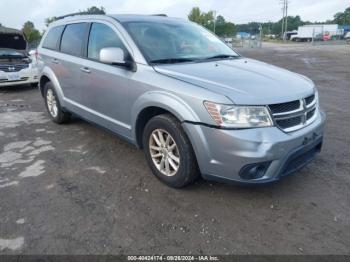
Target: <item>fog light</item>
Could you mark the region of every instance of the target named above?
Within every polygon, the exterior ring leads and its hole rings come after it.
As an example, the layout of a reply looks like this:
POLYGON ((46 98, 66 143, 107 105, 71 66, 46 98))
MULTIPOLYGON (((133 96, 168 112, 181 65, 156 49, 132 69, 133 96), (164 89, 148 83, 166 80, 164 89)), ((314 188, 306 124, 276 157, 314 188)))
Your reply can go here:
POLYGON ((263 162, 261 163, 249 164, 245 166, 240 170, 239 175, 241 178, 247 180, 258 179, 264 176, 271 162, 263 162))

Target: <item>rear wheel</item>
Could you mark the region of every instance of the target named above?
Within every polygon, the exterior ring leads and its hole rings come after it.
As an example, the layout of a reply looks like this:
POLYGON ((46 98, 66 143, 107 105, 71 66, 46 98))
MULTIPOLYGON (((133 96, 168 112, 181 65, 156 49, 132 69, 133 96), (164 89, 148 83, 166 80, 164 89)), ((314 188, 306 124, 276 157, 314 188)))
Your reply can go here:
POLYGON ((66 112, 62 109, 55 90, 52 83, 48 81, 45 85, 44 97, 47 110, 51 119, 56 123, 61 124, 67 122, 70 118, 70 113, 66 112))
POLYGON ((168 114, 163 114, 153 117, 146 125, 143 135, 143 146, 147 161, 154 175, 169 186, 177 188, 183 187, 194 182, 199 177, 199 173, 195 156, 190 142, 187 136, 183 130, 178 120, 174 117, 168 114))

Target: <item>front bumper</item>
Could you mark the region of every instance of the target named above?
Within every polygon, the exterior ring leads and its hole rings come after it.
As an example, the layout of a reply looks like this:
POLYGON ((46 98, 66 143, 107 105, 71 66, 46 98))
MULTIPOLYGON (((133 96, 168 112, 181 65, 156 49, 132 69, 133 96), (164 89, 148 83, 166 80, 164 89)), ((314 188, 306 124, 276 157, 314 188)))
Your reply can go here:
POLYGON ((36 83, 39 81, 38 76, 38 72, 37 68, 30 65, 29 68, 23 69, 19 71, 15 72, 8 73, 6 72, 0 71, 0 87, 9 86, 22 85, 36 83), (12 74, 10 73, 16 73, 19 77, 19 79, 13 81, 9 80, 8 75, 8 74, 12 74))
POLYGON ((276 127, 236 130, 227 130, 214 128, 202 125, 197 125, 184 122, 183 126, 192 143, 203 178, 210 180, 214 180, 252 184, 267 183, 278 180, 285 175, 290 174, 298 170, 310 162, 321 148, 322 144, 324 124, 326 118, 324 113, 319 111, 316 120, 308 126, 297 131, 289 133, 285 133, 276 127), (263 175, 259 178, 253 179, 241 178, 240 173, 245 167, 258 163, 268 163, 263 175))

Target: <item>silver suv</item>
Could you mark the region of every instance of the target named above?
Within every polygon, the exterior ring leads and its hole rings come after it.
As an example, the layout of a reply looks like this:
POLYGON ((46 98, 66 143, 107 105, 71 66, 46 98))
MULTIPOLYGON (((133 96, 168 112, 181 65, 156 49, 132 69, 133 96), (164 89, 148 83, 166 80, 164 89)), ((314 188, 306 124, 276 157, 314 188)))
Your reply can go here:
POLYGON ((206 179, 253 184, 272 182, 294 172, 310 162, 321 148, 325 115, 319 108, 317 91, 313 82, 304 76, 258 61, 242 57, 214 35, 199 25, 184 20, 159 16, 133 15, 108 15, 102 16, 73 16, 62 19, 52 24, 43 39, 38 50, 41 71, 40 88, 50 116, 55 123, 65 123, 73 113, 86 120, 106 128, 144 150, 147 161, 154 175, 171 187, 181 187, 191 183, 200 176, 206 179))

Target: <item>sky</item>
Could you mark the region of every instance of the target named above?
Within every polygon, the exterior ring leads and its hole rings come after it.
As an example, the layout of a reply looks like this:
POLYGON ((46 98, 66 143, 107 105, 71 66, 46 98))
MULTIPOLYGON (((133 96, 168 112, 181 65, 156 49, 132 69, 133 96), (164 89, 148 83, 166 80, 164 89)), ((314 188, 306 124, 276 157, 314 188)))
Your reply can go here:
MULTIPOLYGON (((94 5, 105 7, 107 13, 114 14, 128 13, 131 14, 149 14, 164 13, 170 16, 175 17, 186 18, 192 7, 197 6, 203 11, 215 10, 218 15, 223 15, 227 21, 230 21, 236 24, 245 23, 252 21, 266 22, 279 20, 282 16, 282 7, 280 3, 283 0, 146 0, 142 1, 138 0, 0 0, 0 23, 5 26, 20 29, 25 22, 29 20, 33 22, 38 29, 44 30, 46 27, 44 22, 46 17, 55 16, 59 16, 80 11, 94 5)), ((289 0, 289 15, 300 15, 303 20, 316 21, 324 21, 328 19, 332 19, 336 12, 343 11, 350 6, 350 0, 289 0)))

